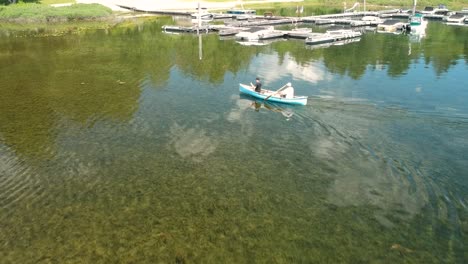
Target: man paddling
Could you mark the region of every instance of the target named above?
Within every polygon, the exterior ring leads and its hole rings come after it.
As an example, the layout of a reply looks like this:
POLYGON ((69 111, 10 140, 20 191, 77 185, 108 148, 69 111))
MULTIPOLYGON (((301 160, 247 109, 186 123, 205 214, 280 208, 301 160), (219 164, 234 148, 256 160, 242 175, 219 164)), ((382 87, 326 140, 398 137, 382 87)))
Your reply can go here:
POLYGON ((259 93, 261 92, 261 88, 262 84, 259 77, 256 78, 256 82, 255 87, 251 82, 251 86, 255 88, 255 92, 259 93))

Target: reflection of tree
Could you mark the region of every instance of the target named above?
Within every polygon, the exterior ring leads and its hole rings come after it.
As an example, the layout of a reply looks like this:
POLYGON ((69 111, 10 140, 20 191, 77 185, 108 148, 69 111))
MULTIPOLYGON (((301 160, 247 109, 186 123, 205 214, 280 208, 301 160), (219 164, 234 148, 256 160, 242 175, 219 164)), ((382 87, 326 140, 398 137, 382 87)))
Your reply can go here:
MULTIPOLYGON (((118 49, 115 53, 119 55, 119 62, 130 68, 124 69, 130 73, 141 72, 150 76, 154 86, 162 86, 169 78, 171 69, 173 65, 173 58, 175 53, 174 46, 175 40, 169 37, 162 36, 161 29, 161 24, 169 22, 170 18, 161 18, 155 23, 145 23, 132 27, 122 27, 111 30, 112 38, 105 38, 109 50, 118 49)), ((141 78, 144 76, 137 76, 141 78)))
POLYGON ((343 75, 347 75, 354 79, 359 79, 365 72, 368 66, 386 65, 388 75, 392 77, 397 77, 405 73, 408 69, 411 62, 417 60, 423 55, 427 63, 433 63, 435 70, 438 75, 446 71, 462 57, 468 58, 468 33, 466 27, 452 27, 439 23, 429 23, 427 31, 427 37, 423 39, 421 43, 411 43, 412 41, 409 36, 404 35, 382 34, 374 34, 368 33, 363 35, 359 43, 353 43, 341 46, 333 46, 326 48, 322 48, 311 50, 304 49, 303 44, 298 47, 298 42, 279 42, 272 45, 280 58, 285 58, 285 54, 289 53, 290 55, 298 64, 305 65, 309 62, 323 59, 325 65, 329 71, 343 75))
POLYGON ((342 75, 346 74, 355 79, 359 79, 365 72, 368 65, 374 65, 382 63, 388 65, 388 74, 391 76, 398 76, 405 72, 408 68, 410 63, 408 56, 408 47, 405 36, 399 36, 379 34, 377 35, 364 35, 361 39, 360 43, 354 43, 342 46, 334 46, 324 50, 324 63, 331 71, 342 75))
POLYGON ((48 80, 48 70, 54 65, 46 63, 48 56, 47 51, 42 53, 41 44, 37 42, 30 42, 19 40, 15 40, 5 44, 1 43, 0 50, 6 50, 7 52, 3 54, 0 53, 0 95, 0 133, 8 144, 13 145, 19 152, 28 153, 42 153, 42 150, 48 148, 52 143, 51 135, 53 131, 54 119, 54 112, 50 105, 50 101, 44 90, 48 80), (34 53, 28 52, 26 50, 36 51, 34 53))
POLYGON ((173 39, 174 40, 177 52, 176 57, 176 63, 184 72, 194 76, 196 78, 206 78, 212 82, 219 83, 223 81, 225 73, 228 71, 235 73, 244 68, 246 68, 255 50, 243 47, 232 41, 220 41, 216 35, 209 35, 203 36, 203 59, 199 61, 198 38, 190 35, 183 35, 173 39))
POLYGON ((166 35, 161 32, 161 25, 169 23, 170 18, 160 18, 155 21, 119 26, 110 30, 92 30, 80 35, 67 35, 59 37, 34 38, 30 37, 19 39, 7 38, 0 41, 0 77, 0 87, 2 96, 0 100, 0 132, 8 145, 13 146, 20 152, 41 153, 41 150, 52 149, 55 127, 61 118, 70 119, 86 125, 97 119, 129 120, 137 108, 140 95, 139 83, 143 80, 151 81, 150 87, 164 86, 170 76, 171 69, 175 63, 186 73, 201 78, 206 78, 213 82, 222 82, 226 71, 237 72, 248 65, 253 51, 231 42, 221 42, 216 35, 204 36, 204 60, 198 61, 198 40, 190 35, 166 35))
POLYGON ((274 48, 277 53, 279 57, 279 64, 282 64, 288 53, 290 54, 289 59, 293 59, 296 63, 302 66, 308 65, 310 61, 315 61, 321 59, 323 52, 319 49, 312 51, 305 49, 303 41, 284 41, 282 42, 278 42, 274 44, 274 48))
MULTIPOLYGON (((386 65, 389 75, 395 77, 405 73, 412 61, 424 56, 425 62, 433 64, 437 74, 445 72, 462 57, 468 58, 468 40, 467 27, 451 27, 438 23, 430 23, 427 30, 427 37, 419 43, 409 43, 408 37, 382 34, 365 34, 359 43, 314 50, 306 50, 302 41, 282 41, 261 49, 241 46, 233 41, 220 41, 216 34, 203 35, 203 60, 198 59, 198 39, 192 35, 167 35, 161 32, 161 26, 172 22, 171 18, 159 18, 155 21, 119 26, 109 30, 92 30, 80 35, 68 35, 57 37, 31 38, 1 38, 0 44, 0 133, 8 145, 22 152, 39 153, 41 149, 51 149, 57 121, 63 117, 84 124, 97 118, 125 121, 132 117, 140 99, 140 86, 143 79, 151 83, 150 87, 162 87, 169 80, 172 67, 176 66, 185 74, 221 84, 227 71, 236 73, 246 68, 256 52, 270 53, 279 58, 275 63, 282 66, 284 61, 293 60, 295 65, 309 67, 311 61, 322 60, 329 71, 357 79, 364 74, 368 66, 386 65)), ((286 67, 288 72, 293 71, 286 67)))
POLYGON ((468 31, 466 27, 453 27, 447 26, 441 23, 429 23, 427 28, 428 38, 423 41, 424 57, 427 63, 432 63, 437 74, 439 75, 447 71, 451 66, 456 64, 456 61, 464 57, 467 61, 468 47, 468 31))
POLYGON ((7 39, 0 43, 2 50, 0 65, 0 88, 2 96, 0 98, 0 131, 6 143, 24 154, 44 155, 53 148, 54 134, 59 117, 66 117, 83 123, 95 116, 114 119, 127 119, 131 117, 136 105, 140 90, 134 85, 123 85, 116 82, 119 78, 127 79, 133 73, 124 70, 124 66, 115 61, 115 50, 108 48, 112 40, 102 41, 100 46, 95 41, 103 40, 101 33, 97 32, 92 34, 80 37, 74 36, 39 38, 7 39))
MULTIPOLYGON (((343 75, 347 75, 354 79, 359 79, 365 72, 369 65, 373 65, 384 64, 388 65, 388 74, 391 76, 399 76, 407 70, 410 62, 408 56, 408 46, 406 36, 400 36, 380 34, 367 34, 362 37, 359 43, 352 43, 339 46, 333 46, 311 50, 304 49, 303 46, 299 48, 294 47, 289 49, 289 53, 298 63, 305 64, 312 60, 319 60, 323 58, 324 63, 329 71, 343 75)), ((275 47, 280 56, 287 51, 287 42, 283 46, 277 45, 275 47)))

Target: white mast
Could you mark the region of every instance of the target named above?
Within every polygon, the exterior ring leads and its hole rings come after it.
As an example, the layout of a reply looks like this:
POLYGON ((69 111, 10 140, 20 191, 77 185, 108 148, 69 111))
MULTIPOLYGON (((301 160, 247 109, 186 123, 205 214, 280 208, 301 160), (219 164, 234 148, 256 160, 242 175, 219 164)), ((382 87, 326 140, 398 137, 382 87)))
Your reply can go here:
POLYGON ((413 0, 413 5, 412 14, 414 17, 415 14, 417 2, 417 0, 413 0))
POLYGON ((200 35, 201 23, 201 5, 199 0, 198 3, 198 22, 197 33, 199 36, 199 60, 202 60, 202 36, 200 35))
POLYGON ((238 0, 238 2, 240 5, 242 9, 243 11, 244 9, 244 8, 242 0, 238 0))
POLYGON ((199 0, 198 2, 198 32, 197 30, 198 34, 201 26, 201 5, 199 0))
POLYGON ((202 48, 202 37, 203 36, 199 35, 199 60, 202 60, 203 55, 202 48))

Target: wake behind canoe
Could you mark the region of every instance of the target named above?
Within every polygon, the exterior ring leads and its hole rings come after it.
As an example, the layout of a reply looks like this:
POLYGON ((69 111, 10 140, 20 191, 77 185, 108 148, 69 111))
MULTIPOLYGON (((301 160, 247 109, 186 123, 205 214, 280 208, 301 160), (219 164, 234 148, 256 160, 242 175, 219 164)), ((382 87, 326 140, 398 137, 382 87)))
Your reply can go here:
POLYGON ((254 87, 244 84, 239 84, 239 91, 242 93, 261 99, 273 102, 283 103, 288 104, 303 105, 307 105, 307 96, 295 96, 292 98, 286 98, 282 97, 278 94, 275 94, 275 91, 268 90, 264 89, 262 89, 261 93, 259 93, 255 92, 254 87))

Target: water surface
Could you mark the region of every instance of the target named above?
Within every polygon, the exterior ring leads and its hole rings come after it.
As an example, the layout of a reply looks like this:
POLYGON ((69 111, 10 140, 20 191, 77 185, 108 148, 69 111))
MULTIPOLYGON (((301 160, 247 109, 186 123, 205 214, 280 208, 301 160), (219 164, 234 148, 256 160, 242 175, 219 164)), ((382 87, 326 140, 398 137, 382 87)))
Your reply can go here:
POLYGON ((125 262, 146 263, 254 263, 468 263, 466 249, 468 230, 468 108, 465 101, 468 96, 468 28, 430 23, 425 38, 419 40, 409 36, 367 33, 357 43, 308 50, 302 41, 279 41, 267 46, 247 47, 230 40, 220 41, 216 35, 203 35, 203 59, 199 59, 199 38, 189 35, 169 35, 161 32, 161 26, 174 21, 170 18, 161 18, 156 21, 61 36, 15 33, 4 34, 0 39, 0 253, 5 263, 125 262), (238 82, 250 82, 260 75, 266 87, 277 88, 291 81, 299 94, 311 96, 305 107, 266 104, 238 94, 238 82))

